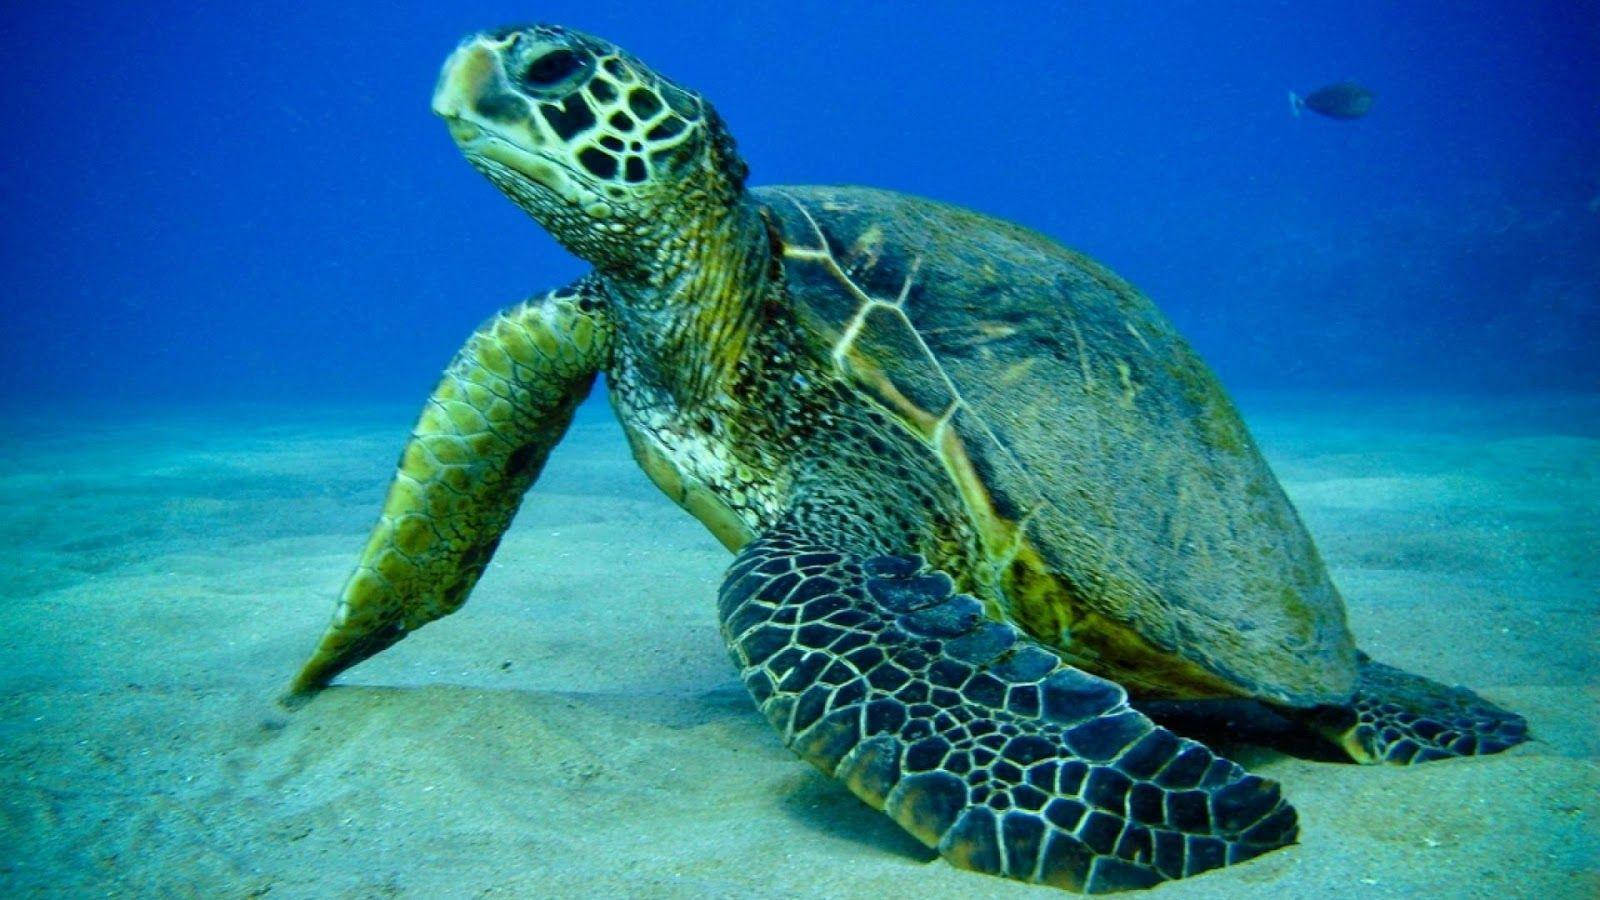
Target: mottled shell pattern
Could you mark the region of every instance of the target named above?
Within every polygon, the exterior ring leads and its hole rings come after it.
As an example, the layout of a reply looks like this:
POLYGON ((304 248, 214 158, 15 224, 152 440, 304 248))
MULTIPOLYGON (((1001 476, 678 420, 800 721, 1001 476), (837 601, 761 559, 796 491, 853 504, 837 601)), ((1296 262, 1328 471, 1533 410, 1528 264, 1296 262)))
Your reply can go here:
POLYGON ((754 190, 781 235, 785 277, 795 313, 822 356, 938 454, 969 507, 1011 608, 1004 613, 1081 664, 1147 692, 1206 696, 1239 693, 1298 705, 1345 701, 1352 687, 1356 660, 1341 601, 1301 522, 1212 373, 1149 300, 1102 266, 1027 229, 937 202, 865 188, 781 187, 754 190))

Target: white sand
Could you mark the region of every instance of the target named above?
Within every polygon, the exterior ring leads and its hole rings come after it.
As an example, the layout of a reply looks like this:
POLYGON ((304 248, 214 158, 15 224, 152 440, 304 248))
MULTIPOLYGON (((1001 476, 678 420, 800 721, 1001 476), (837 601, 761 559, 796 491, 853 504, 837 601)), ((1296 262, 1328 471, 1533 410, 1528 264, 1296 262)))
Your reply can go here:
MULTIPOLYGON (((270 703, 311 647, 370 524, 413 411, 409 409, 269 409, 68 420, 12 411, 0 477, 0 558, 6 626, 0 639, 0 895, 405 896, 1066 896, 952 869, 783 748, 741 689, 716 632, 713 597, 728 555, 634 470, 609 412, 591 403, 552 462, 467 608, 361 666, 301 712, 281 714, 270 703)), ((1249 397, 1246 413, 1348 596, 1355 631, 1373 656, 1449 682, 1462 682, 1527 716, 1539 741, 1503 755, 1398 769, 1311 762, 1252 747, 1230 751, 1251 769, 1281 780, 1303 817, 1301 845, 1156 890, 1158 896, 1579 897, 1599 894, 1600 685, 1600 398, 1448 399, 1249 397)))

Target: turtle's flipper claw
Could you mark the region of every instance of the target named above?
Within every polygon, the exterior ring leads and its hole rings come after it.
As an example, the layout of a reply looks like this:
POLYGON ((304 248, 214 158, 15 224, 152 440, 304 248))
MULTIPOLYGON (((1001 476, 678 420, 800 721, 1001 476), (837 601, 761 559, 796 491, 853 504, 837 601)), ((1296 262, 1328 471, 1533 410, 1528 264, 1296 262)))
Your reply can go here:
POLYGON ((879 557, 860 562, 803 539, 781 534, 762 538, 743 549, 718 597, 724 632, 750 691, 791 748, 960 867, 1089 892, 1139 888, 1250 858, 1296 840, 1297 817, 1274 783, 1248 773, 1197 743, 1177 737, 1130 708, 1120 686, 1072 668, 1009 625, 986 619, 976 599, 955 593, 948 576, 922 570, 920 557, 879 557))
MULTIPOLYGON (((286 709, 297 709, 326 687, 342 671, 378 653, 397 642, 406 634, 397 621, 387 627, 351 626, 346 616, 349 607, 342 601, 335 621, 327 630, 310 659, 304 664, 278 702, 286 709)), ((352 589, 347 586, 346 594, 352 589)))

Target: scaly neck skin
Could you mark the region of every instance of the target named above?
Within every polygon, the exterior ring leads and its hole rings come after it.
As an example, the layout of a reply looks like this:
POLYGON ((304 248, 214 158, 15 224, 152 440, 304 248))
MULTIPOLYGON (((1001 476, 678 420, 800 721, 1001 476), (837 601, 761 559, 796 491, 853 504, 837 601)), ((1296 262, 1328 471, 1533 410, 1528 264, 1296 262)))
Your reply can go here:
POLYGON ((616 301, 620 353, 628 356, 627 363, 654 388, 665 392, 679 408, 698 406, 728 389, 736 378, 738 365, 761 323, 762 304, 772 287, 770 239, 759 206, 743 193, 726 206, 665 229, 666 239, 641 244, 653 257, 648 264, 600 268, 616 301))

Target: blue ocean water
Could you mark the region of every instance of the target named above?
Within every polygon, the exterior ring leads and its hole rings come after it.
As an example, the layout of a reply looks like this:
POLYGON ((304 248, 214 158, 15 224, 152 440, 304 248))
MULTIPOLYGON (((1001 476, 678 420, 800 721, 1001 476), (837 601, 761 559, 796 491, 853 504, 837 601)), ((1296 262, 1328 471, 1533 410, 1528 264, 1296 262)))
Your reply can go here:
POLYGON ((728 553, 640 474, 598 391, 577 417, 463 611, 362 664, 293 716, 270 705, 314 642, 369 532, 416 410, 467 333, 497 309, 587 270, 465 164, 428 104, 440 63, 464 34, 509 21, 555 21, 609 38, 717 104, 759 183, 865 184, 928 196, 1025 224, 1105 262, 1150 295, 1223 378, 1345 596, 1352 632, 1374 657, 1475 691, 1527 717, 1534 739, 1501 755, 1397 769, 1342 765, 1272 749, 1204 708, 1205 740, 1288 791, 1304 823, 1299 846, 1164 888, 1164 896, 1591 896, 1600 867, 1597 600, 1600 488, 1600 2, 1119 3, 573 3, 120 4, 71 0, 0 8, 0 111, 12 128, 0 148, 0 410, 0 879, 0 896, 1046 896, 948 866, 841 785, 798 762, 751 704, 717 628, 714 599, 728 553), (1346 78, 1377 92, 1373 113, 1352 123, 1292 113, 1288 95, 1346 78))
POLYGON ((585 270, 468 168, 427 106, 438 65, 462 34, 497 23, 547 19, 606 36, 715 102, 730 125, 758 183, 861 183, 931 196, 1030 225, 1113 266, 1163 307, 1232 388, 1519 390, 1593 389, 1600 381, 1600 56, 1600 6, 1593 2, 1097 3, 1011 3, 559 3, 134 4, 8 4, 0 14, 0 40, 13 73, 0 90, 10 137, 0 148, 0 264, 7 286, 0 337, 0 400, 60 399, 112 404, 420 398, 462 337, 493 309, 585 270), (1286 92, 1354 77, 1377 92, 1375 111, 1355 123, 1291 115, 1286 92))

